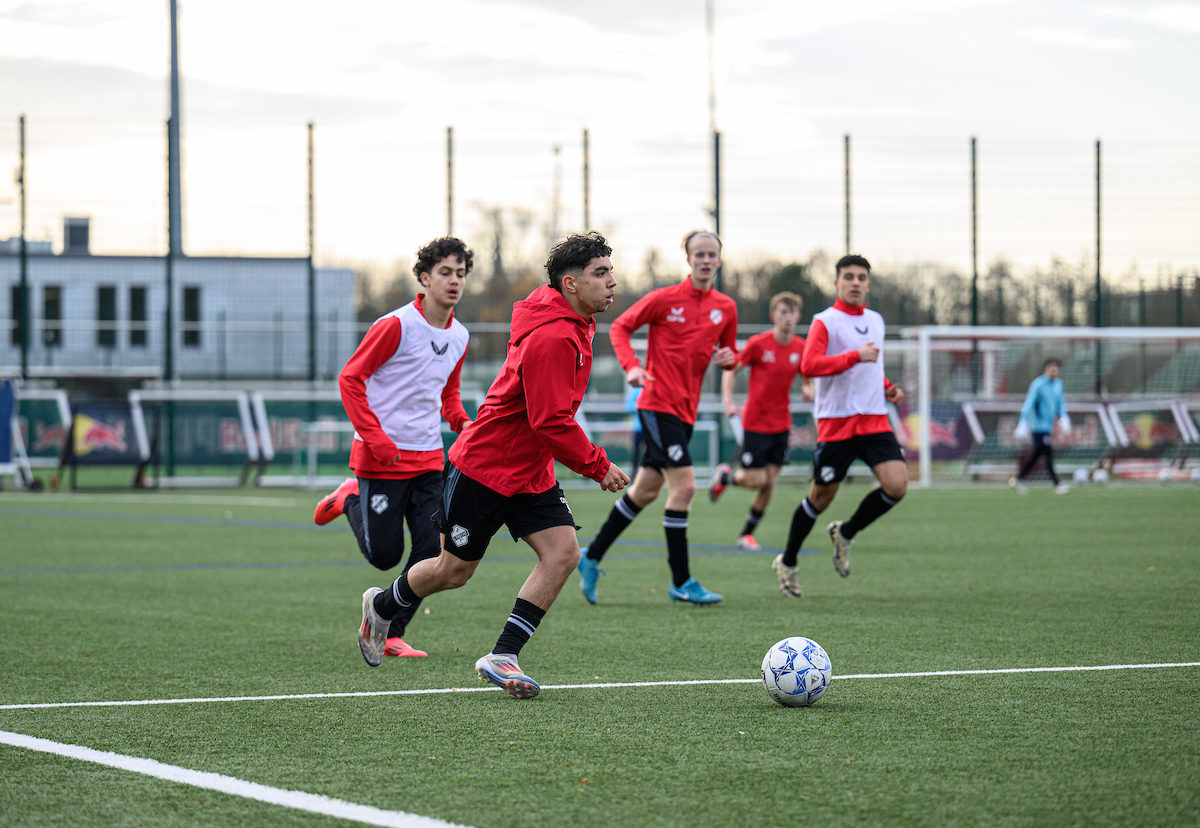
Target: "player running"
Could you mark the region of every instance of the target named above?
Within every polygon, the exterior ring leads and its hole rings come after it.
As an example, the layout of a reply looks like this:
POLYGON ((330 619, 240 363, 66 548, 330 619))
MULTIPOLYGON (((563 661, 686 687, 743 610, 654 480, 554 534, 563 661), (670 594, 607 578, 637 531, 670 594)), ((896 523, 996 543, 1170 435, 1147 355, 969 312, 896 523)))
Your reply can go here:
POLYGON ((1040 457, 1045 457, 1047 471, 1058 494, 1067 494, 1070 490, 1069 485, 1060 481, 1053 465, 1053 448, 1052 433, 1056 419, 1063 433, 1069 434, 1071 429, 1070 419, 1065 410, 1063 392, 1063 384, 1059 376, 1062 362, 1055 357, 1044 362, 1044 373, 1032 381, 1013 436, 1021 440, 1032 432, 1034 451, 1019 469, 1018 474, 1008 483, 1019 494, 1027 494, 1027 488, 1022 481, 1031 472, 1040 457))
POLYGON ((644 388, 636 403, 643 430, 644 457, 633 484, 617 503, 580 561, 581 589, 587 601, 596 604, 599 562, 612 543, 647 505, 656 499, 665 481, 669 490, 663 521, 672 578, 669 594, 673 600, 704 604, 719 602, 723 596, 705 589, 689 572, 687 534, 688 510, 696 489, 693 465, 688 446, 697 412, 703 378, 711 361, 728 370, 736 363, 737 308, 734 300, 713 288, 720 261, 722 244, 716 234, 697 230, 686 237, 683 246, 692 272, 681 284, 652 291, 615 319, 609 331, 612 345, 630 386, 644 388), (649 324, 647 363, 643 368, 629 343, 632 332, 649 324))
MULTIPOLYGON (((398 564, 404 553, 403 525, 407 521, 413 545, 404 571, 419 561, 439 555, 438 530, 431 520, 442 496, 443 443, 440 428, 443 416, 456 433, 470 423, 460 398, 460 375, 469 340, 468 330, 452 315, 473 264, 473 253, 460 239, 444 236, 419 249, 413 271, 424 290, 414 301, 376 320, 338 376, 343 406, 355 430, 350 460, 354 475, 318 503, 313 520, 323 526, 344 513, 368 562, 384 571, 398 564)), ((388 656, 422 657, 428 654, 405 643, 403 636, 418 607, 418 601, 393 617, 383 653, 388 656)))
MULTIPOLYGON (((729 464, 719 464, 709 484, 710 499, 715 502, 730 484, 757 491, 737 543, 738 549, 753 550, 760 548, 753 534, 763 517, 782 467, 787 463, 788 442, 791 426, 790 391, 794 378, 799 374, 805 339, 794 334, 802 308, 802 299, 792 292, 782 292, 770 298, 769 313, 775 328, 751 337, 739 353, 736 366, 722 376, 722 395, 725 412, 732 422, 739 417, 743 431, 741 462, 742 468, 733 473, 729 464), (748 397, 744 407, 740 409, 733 399, 736 372, 746 365, 750 367, 748 397)), ((804 379, 802 389, 805 400, 812 400, 813 388, 811 380, 804 379)))
POLYGON ((904 391, 884 377, 882 360, 885 326, 882 315, 865 307, 870 285, 870 263, 860 255, 846 255, 837 262, 835 273, 835 304, 812 318, 801 363, 801 372, 815 382, 814 414, 818 424, 818 444, 813 456, 814 478, 809 494, 795 511, 785 550, 772 562, 784 595, 802 597, 797 575, 796 556, 819 514, 829 507, 853 460, 864 460, 881 485, 867 494, 849 521, 834 521, 827 526, 834 548, 833 563, 840 576, 850 575, 849 553, 854 537, 903 498, 906 492, 907 471, 901 447, 894 436, 887 415, 886 401, 898 405, 904 401, 904 391))
POLYGON ((524 539, 536 553, 539 561, 519 592, 515 605, 492 652, 480 658, 475 665, 478 676, 518 698, 536 697, 541 687, 520 669, 517 659, 578 562, 580 554, 573 515, 554 475, 555 459, 613 492, 623 489, 630 478, 609 461, 603 449, 591 443, 574 419, 590 379, 595 314, 610 307, 616 282, 612 273, 611 250, 603 236, 596 232, 568 237, 551 250, 546 266, 550 282, 514 305, 506 359, 476 417, 452 446, 445 472, 445 488, 438 517, 443 538, 440 556, 411 565, 386 591, 373 587, 364 592, 359 642, 365 661, 374 667, 381 662, 389 622, 428 595, 463 586, 472 577, 493 536, 504 523, 515 540, 524 539))

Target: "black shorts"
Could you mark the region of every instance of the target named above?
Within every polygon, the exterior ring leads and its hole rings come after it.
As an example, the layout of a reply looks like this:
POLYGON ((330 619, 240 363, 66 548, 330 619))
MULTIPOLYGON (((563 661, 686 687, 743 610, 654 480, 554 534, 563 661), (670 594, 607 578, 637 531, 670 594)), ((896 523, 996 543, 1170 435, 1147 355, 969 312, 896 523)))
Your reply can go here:
POLYGON ((1053 446, 1052 436, 1048 433, 1036 433, 1031 434, 1035 451, 1045 452, 1052 450, 1053 446))
POLYGON ((742 468, 755 469, 763 468, 768 465, 783 466, 787 464, 788 444, 790 432, 786 431, 772 434, 767 434, 749 431, 745 431, 741 459, 742 468))
POLYGON ((639 409, 638 415, 642 424, 642 431, 645 455, 640 465, 658 470, 665 468, 690 467, 694 465, 689 450, 689 443, 694 427, 671 414, 643 410, 639 409))
POLYGON ((420 560, 439 556, 438 528, 432 520, 439 507, 443 486, 441 473, 431 470, 408 480, 359 478, 359 495, 346 497, 345 514, 358 540, 361 552, 368 562, 383 571, 399 564, 404 552, 404 524, 407 519, 413 547, 408 566, 420 560))
POLYGON ((813 457, 814 482, 821 486, 844 480, 848 469, 855 459, 861 459, 868 467, 873 467, 883 462, 894 460, 904 461, 903 451, 892 431, 873 434, 856 436, 844 441, 822 442, 817 445, 813 457))
POLYGON ((502 525, 506 524, 514 541, 533 533, 557 526, 569 526, 578 529, 562 489, 557 485, 542 493, 505 496, 470 478, 448 462, 446 467, 442 506, 438 513, 439 528, 444 535, 444 549, 461 560, 478 561, 483 557, 492 538, 502 525))

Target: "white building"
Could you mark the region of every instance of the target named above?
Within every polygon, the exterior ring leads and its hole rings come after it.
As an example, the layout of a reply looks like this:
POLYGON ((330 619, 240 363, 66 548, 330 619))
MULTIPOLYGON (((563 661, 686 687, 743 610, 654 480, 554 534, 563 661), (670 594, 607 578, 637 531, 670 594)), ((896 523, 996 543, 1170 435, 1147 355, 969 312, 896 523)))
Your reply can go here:
MULTIPOLYGON (((52 255, 43 246, 26 255, 30 310, 29 367, 31 376, 131 375, 160 376, 164 362, 164 341, 166 260, 162 257, 124 256, 94 256, 81 251, 52 255)), ((174 260, 174 356, 177 376, 182 379, 307 379, 309 371, 307 258, 181 257, 174 260)), ((316 272, 317 344, 317 378, 332 379, 357 346, 353 271, 319 267, 316 272)), ((0 255, 0 374, 19 373, 21 362, 18 302, 20 271, 19 245, 2 243, 0 255)))

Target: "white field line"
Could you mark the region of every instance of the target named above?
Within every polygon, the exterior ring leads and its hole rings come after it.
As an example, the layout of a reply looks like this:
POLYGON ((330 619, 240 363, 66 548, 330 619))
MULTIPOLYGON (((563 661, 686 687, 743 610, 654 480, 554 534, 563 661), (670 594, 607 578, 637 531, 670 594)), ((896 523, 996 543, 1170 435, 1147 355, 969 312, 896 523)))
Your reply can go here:
POLYGON ((0 502, 12 502, 35 506, 44 503, 62 504, 79 503, 105 503, 151 505, 155 504, 232 506, 295 507, 307 502, 295 498, 252 496, 241 497, 216 495, 118 494, 40 494, 33 496, 22 493, 0 493, 0 502))
POLYGON ((153 760, 76 746, 11 732, 0 731, 0 743, 121 769, 169 781, 289 808, 377 826, 391 826, 395 828, 455 828, 455 824, 438 819, 399 811, 388 811, 320 795, 272 787, 210 772, 204 772, 166 764, 153 760))
MULTIPOLYGON (((498 687, 485 686, 478 687, 318 693, 132 700, 2 704, 0 710, 88 707, 106 707, 291 700, 445 694, 499 691, 498 687)), ((901 678, 944 676, 1079 672, 1194 667, 1200 667, 1200 662, 1184 662, 1085 666, 982 669, 835 675, 834 680, 901 678)), ((760 682, 759 678, 626 682, 605 682, 578 684, 542 685, 542 689, 597 689, 735 684, 751 684, 760 682)))

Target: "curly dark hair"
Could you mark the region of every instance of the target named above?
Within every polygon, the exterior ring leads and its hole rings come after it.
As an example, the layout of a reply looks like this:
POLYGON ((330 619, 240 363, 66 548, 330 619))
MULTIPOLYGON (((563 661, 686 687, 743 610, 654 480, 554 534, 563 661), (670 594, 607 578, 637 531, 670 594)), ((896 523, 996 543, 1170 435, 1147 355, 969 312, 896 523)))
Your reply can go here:
POLYGON ((465 266, 467 274, 472 270, 474 252, 461 240, 455 237, 441 237, 430 242, 421 248, 417 253, 417 260, 413 267, 413 272, 419 283, 421 273, 430 273, 437 263, 450 256, 457 256, 465 266))
POLYGON ((552 248, 545 265, 550 283, 557 291, 562 292, 563 277, 569 273, 581 273, 594 258, 611 256, 612 249, 603 235, 596 231, 592 231, 586 234, 573 234, 564 239, 552 248))
POLYGON ((835 275, 840 275, 841 269, 852 266, 860 266, 866 269, 869 273, 871 269, 869 262, 865 257, 857 254, 847 254, 838 260, 835 267, 835 275))

